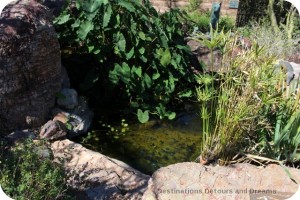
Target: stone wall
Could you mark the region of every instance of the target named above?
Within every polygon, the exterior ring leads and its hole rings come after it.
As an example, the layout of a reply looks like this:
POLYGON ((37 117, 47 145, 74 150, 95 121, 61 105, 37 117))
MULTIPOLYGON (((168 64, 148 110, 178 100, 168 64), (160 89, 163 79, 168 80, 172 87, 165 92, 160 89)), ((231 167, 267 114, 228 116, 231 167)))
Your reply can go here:
POLYGON ((169 10, 171 8, 187 6, 189 4, 189 0, 150 0, 150 1, 157 11, 158 10, 160 12, 164 12, 169 10))
MULTIPOLYGON (((189 0, 150 0, 155 8, 160 12, 164 12, 170 9, 171 8, 177 7, 181 7, 189 5, 189 0)), ((221 15, 228 15, 233 17, 236 18, 237 13, 238 9, 235 9, 229 8, 229 4, 230 0, 223 0, 223 3, 221 11, 221 15)), ((202 11, 210 10, 214 2, 220 2, 220 0, 219 1, 215 0, 202 0, 202 2, 199 9, 204 10, 202 11)), ((238 1, 240 0, 235 0, 238 1)))

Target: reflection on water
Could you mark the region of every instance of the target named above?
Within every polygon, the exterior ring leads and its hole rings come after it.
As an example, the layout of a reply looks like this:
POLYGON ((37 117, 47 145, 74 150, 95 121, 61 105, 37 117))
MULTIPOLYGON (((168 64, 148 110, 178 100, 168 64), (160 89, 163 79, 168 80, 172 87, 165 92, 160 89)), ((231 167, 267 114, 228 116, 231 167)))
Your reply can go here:
MULTIPOLYGON (((190 161, 194 161, 199 154, 201 131, 200 121, 199 117, 194 114, 188 114, 181 117, 174 122, 170 123, 158 123, 154 121, 151 121, 145 124, 137 124, 131 125, 129 124, 128 129, 125 134, 120 134, 116 137, 115 133, 106 131, 106 133, 100 130, 93 132, 90 139, 82 145, 106 155, 123 161, 135 168, 147 174, 151 174, 157 169, 161 167, 180 162, 190 161)), ((118 127, 120 131, 122 128, 118 127)))

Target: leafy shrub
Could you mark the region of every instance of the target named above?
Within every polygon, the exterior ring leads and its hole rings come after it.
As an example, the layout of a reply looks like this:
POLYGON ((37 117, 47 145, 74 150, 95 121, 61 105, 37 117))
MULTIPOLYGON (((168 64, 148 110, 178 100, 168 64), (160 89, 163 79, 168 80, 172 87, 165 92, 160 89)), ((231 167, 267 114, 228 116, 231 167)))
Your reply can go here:
POLYGON ((225 33, 226 32, 230 30, 234 29, 235 25, 235 21, 232 17, 228 16, 221 16, 219 22, 219 29, 224 29, 225 33))
POLYGON ((37 146, 30 139, 22 145, 17 146, 16 148, 6 149, 4 148, 8 148, 2 141, 0 145, 0 183, 5 193, 14 199, 43 199, 47 200, 58 199, 68 199, 69 197, 65 194, 66 188, 64 181, 64 174, 61 168, 53 164, 49 158, 42 158, 37 153, 37 146))
MULTIPOLYGON (((76 1, 76 9, 66 9, 55 21, 56 28, 59 34, 60 42, 63 48, 71 47, 73 52, 94 54, 100 64, 101 69, 92 68, 88 76, 86 85, 93 86, 107 78, 111 81, 107 87, 114 86, 126 97, 130 107, 136 111, 142 109, 137 113, 144 115, 143 119, 147 119, 149 113, 158 115, 161 119, 163 118, 174 119, 175 113, 169 109, 170 103, 177 101, 185 97, 191 96, 192 92, 187 85, 194 82, 190 48, 186 44, 182 30, 182 25, 179 20, 184 14, 177 9, 171 11, 160 15, 157 12, 147 0, 143 4, 138 0, 129 1, 125 0, 117 0, 113 1, 101 0, 76 1)), ((199 69, 199 63, 195 62, 193 66, 199 69)))
MULTIPOLYGON (((192 32, 195 27, 200 31, 203 33, 205 33, 209 32, 210 27, 211 13, 209 12, 202 12, 198 10, 194 11, 188 12, 189 21, 185 21, 182 23, 185 23, 189 28, 189 32, 192 32)), ((218 27, 219 25, 219 30, 224 29, 225 32, 234 29, 235 25, 235 21, 232 17, 228 16, 221 16, 219 20, 218 27)))
POLYGON ((189 15, 191 19, 191 20, 195 22, 195 26, 197 27, 199 31, 204 32, 204 33, 209 31, 210 23, 210 14, 209 12, 205 13, 201 13, 198 11, 196 11, 189 14, 189 15))

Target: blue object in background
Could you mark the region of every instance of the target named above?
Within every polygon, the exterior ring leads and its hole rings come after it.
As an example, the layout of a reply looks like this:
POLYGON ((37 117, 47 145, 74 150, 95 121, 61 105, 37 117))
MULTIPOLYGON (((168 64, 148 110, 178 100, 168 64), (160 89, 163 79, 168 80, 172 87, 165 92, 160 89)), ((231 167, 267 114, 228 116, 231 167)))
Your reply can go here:
POLYGON ((213 3, 212 6, 211 23, 212 27, 214 29, 216 29, 217 24, 220 16, 220 13, 222 2, 220 3, 213 3))
POLYGON ((234 9, 238 9, 239 3, 239 1, 235 1, 233 0, 234 1, 229 1, 229 8, 234 9))

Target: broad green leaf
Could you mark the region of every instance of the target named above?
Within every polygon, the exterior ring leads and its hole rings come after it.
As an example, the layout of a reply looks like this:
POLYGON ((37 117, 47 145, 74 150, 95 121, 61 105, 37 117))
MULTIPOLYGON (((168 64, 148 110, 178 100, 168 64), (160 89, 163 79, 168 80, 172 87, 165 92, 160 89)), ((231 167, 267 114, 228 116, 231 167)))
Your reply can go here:
POLYGON ((79 27, 80 26, 80 22, 81 22, 78 18, 71 26, 73 29, 79 27))
POLYGON ((119 33, 118 36, 118 40, 117 45, 120 51, 125 52, 126 46, 126 41, 124 35, 121 33, 119 33))
POLYGON ((140 39, 145 40, 146 38, 145 33, 143 32, 139 32, 139 35, 140 39))
POLYGON ((112 83, 116 85, 117 84, 119 83, 119 77, 118 77, 122 72, 122 68, 117 62, 114 66, 114 69, 113 70, 109 72, 109 78, 112 83))
POLYGON ((160 60, 160 64, 161 62, 162 66, 166 67, 167 65, 171 63, 171 54, 169 50, 170 49, 166 49, 163 53, 161 58, 160 60))
POLYGON ((122 69, 123 75, 128 75, 130 72, 130 68, 128 64, 124 62, 122 64, 122 69))
POLYGON ((167 116, 169 120, 173 120, 176 116, 176 113, 174 112, 168 112, 167 115, 169 116, 167 116))
POLYGON ((160 77, 160 73, 157 72, 152 75, 152 79, 155 80, 159 78, 160 77))
POLYGON ((138 76, 140 79, 142 76, 142 68, 140 65, 135 72, 138 76))
POLYGON ((98 54, 99 54, 101 50, 99 48, 95 48, 93 52, 93 54, 97 55, 98 54))
POLYGON ((164 52, 162 48, 158 48, 160 49, 156 49, 156 54, 160 56, 161 58, 164 52))
POLYGON ((173 69, 178 69, 178 65, 174 59, 172 59, 171 61, 171 65, 175 68, 173 69))
POLYGON ((90 53, 94 50, 94 46, 88 46, 88 52, 90 53))
POLYGON ((118 28, 120 25, 120 16, 119 13, 116 17, 116 22, 114 28, 118 28))
POLYGON ((109 6, 106 8, 105 14, 104 12, 103 23, 103 28, 107 27, 109 23, 112 13, 112 9, 111 5, 107 5, 109 6))
POLYGON ((185 91, 184 91, 178 94, 180 95, 178 95, 180 98, 185 97, 191 97, 192 95, 192 91, 191 90, 187 90, 185 91))
POLYGON ((145 63, 149 60, 143 55, 140 55, 140 59, 145 63))
POLYGON ((144 113, 141 109, 138 109, 137 113, 138 119, 140 123, 146 123, 149 119, 149 112, 147 109, 144 113))
POLYGON ((133 2, 127 1, 119 1, 118 4, 119 5, 124 8, 125 8, 130 12, 135 12, 135 8, 132 3, 133 2))
MULTIPOLYGON (((130 29, 132 33, 136 33, 137 32, 136 28, 137 30, 137 23, 132 20, 130 25, 130 29)), ((137 36, 136 39, 138 39, 137 36)))
POLYGON ((134 47, 132 47, 130 51, 127 53, 126 54, 126 59, 128 60, 132 58, 134 54, 134 47))
POLYGON ((145 52, 145 48, 143 47, 142 46, 139 50, 140 55, 141 54, 144 54, 145 52))
POLYGON ((119 73, 117 74, 122 81, 127 84, 130 82, 130 68, 127 63, 123 62, 122 65, 123 66, 117 65, 116 65, 115 69, 117 70, 115 71, 119 73))
POLYGON ((60 18, 59 16, 55 22, 56 23, 60 25, 66 23, 70 18, 70 14, 63 14, 65 15, 61 15, 60 18))
POLYGON ((149 75, 147 74, 144 75, 144 80, 147 87, 148 88, 150 88, 152 84, 152 81, 149 75))
POLYGON ((164 106, 160 103, 159 106, 156 107, 156 109, 160 117, 160 119, 163 119, 165 115, 166 111, 164 106))
POLYGON ((93 30, 93 26, 94 27, 92 22, 90 21, 85 21, 85 22, 81 24, 79 30, 77 31, 78 35, 78 37, 82 40, 86 39, 87 34, 92 30, 93 30))
POLYGON ((171 74, 169 77, 169 80, 170 92, 174 92, 175 88, 175 80, 176 80, 171 74))
POLYGON ((98 11, 102 4, 106 5, 108 2, 108 0, 91 0, 87 1, 81 2, 81 6, 84 7, 84 10, 89 13, 93 13, 98 11))
POLYGON ((142 76, 142 69, 140 65, 138 68, 134 67, 132 69, 133 71, 131 72, 135 73, 140 79, 142 76))

